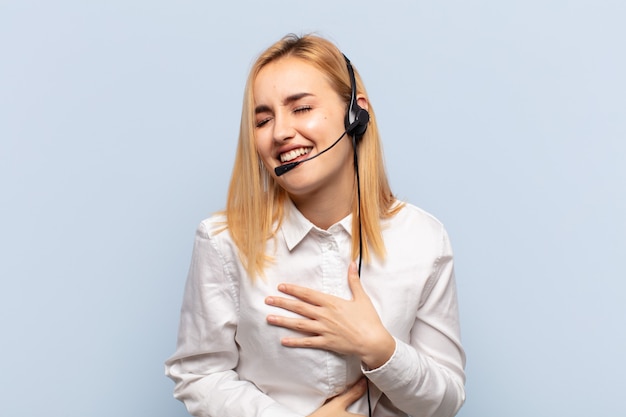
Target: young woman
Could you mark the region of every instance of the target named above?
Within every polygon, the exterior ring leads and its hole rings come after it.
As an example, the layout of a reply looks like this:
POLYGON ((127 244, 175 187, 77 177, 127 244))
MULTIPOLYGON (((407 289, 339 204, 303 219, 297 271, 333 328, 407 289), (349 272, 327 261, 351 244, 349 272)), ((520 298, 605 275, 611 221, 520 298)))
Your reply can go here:
POLYGON ((311 36, 287 36, 265 51, 253 66, 246 85, 238 147, 225 211, 202 222, 198 228, 182 308, 177 350, 166 363, 166 374, 175 381, 175 397, 183 401, 192 415, 218 417, 388 416, 453 417, 464 401, 464 354, 460 342, 458 313, 451 246, 443 226, 426 212, 394 198, 387 182, 376 120, 362 83, 349 62, 333 44, 321 37, 311 36))

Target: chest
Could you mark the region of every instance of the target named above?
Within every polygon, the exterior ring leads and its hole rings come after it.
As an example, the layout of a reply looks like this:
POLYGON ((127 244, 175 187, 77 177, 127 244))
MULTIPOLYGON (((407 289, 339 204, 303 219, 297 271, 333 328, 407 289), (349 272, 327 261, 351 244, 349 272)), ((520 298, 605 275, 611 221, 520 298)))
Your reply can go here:
MULTIPOLYGON (((266 320, 267 315, 272 314, 295 317, 295 314, 266 305, 264 299, 269 296, 286 296, 277 290, 279 283, 292 283, 345 299, 351 299, 352 295, 347 281, 348 269, 351 259, 351 251, 350 242, 333 239, 312 239, 289 251, 278 248, 274 261, 266 270, 265 277, 252 282, 241 282, 239 295, 240 313, 239 328, 262 337, 281 337, 293 335, 291 331, 268 326, 266 320)), ((424 287, 433 270, 433 260, 417 256, 409 250, 397 250, 388 254, 385 260, 374 259, 368 264, 363 264, 361 282, 377 311, 385 327, 395 336, 404 341, 408 341, 419 307, 424 287)))

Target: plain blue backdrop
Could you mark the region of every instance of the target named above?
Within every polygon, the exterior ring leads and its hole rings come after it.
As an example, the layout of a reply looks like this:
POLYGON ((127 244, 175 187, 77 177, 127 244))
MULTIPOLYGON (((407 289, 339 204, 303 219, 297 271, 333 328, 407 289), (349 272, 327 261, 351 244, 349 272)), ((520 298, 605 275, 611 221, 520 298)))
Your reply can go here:
POLYGON ((389 173, 395 194, 435 214, 447 225, 454 247, 467 361, 467 400, 460 417, 622 416, 626 341, 626 283, 623 262, 626 252, 626 7, 623 1, 589 0, 343 1, 285 2, 275 0, 222 2, 145 0, 56 1, 0 0, 0 360, 0 415, 16 417, 186 416, 183 406, 172 398, 173 383, 163 376, 163 361, 174 351, 179 308, 196 226, 200 220, 223 207, 234 155, 245 76, 256 54, 285 34, 316 32, 336 42, 362 74, 381 127, 389 173))

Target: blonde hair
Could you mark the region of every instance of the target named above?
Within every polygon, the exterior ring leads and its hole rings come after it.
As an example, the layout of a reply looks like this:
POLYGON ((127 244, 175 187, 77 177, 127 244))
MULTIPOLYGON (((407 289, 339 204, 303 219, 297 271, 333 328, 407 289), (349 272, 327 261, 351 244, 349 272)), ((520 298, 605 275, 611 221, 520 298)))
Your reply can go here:
MULTIPOLYGON (((332 87, 344 100, 347 108, 351 95, 351 86, 345 59, 341 52, 329 41, 316 35, 288 35, 270 47, 259 56, 251 68, 245 88, 239 136, 234 166, 228 193, 226 209, 226 225, 239 251, 239 255, 250 277, 263 276, 264 266, 273 259, 266 252, 266 242, 273 238, 282 220, 284 203, 288 196, 264 167, 257 153, 254 139, 255 131, 253 85, 260 70, 268 64, 285 57, 299 58, 315 67, 327 76, 332 87)), ((363 248, 362 259, 366 264, 370 258, 370 249, 377 256, 383 258, 386 253, 379 219, 392 216, 400 209, 390 189, 385 169, 379 134, 371 104, 368 110, 370 114, 370 121, 367 130, 358 143, 359 174, 361 182, 361 213, 363 248)), ((359 233, 357 191, 355 186, 352 213, 352 256, 355 260, 359 253, 359 233)), ((365 90, 359 74, 354 69, 358 93, 365 94, 365 90)))

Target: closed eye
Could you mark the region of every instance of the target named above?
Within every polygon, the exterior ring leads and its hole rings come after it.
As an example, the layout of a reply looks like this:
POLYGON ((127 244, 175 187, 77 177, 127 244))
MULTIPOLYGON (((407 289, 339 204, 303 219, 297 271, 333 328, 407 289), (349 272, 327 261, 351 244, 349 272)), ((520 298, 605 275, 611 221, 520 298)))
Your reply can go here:
POLYGON ((307 112, 313 109, 312 108, 312 107, 307 105, 303 105, 298 107, 293 110, 295 114, 296 113, 302 113, 307 112))
POLYGON ((258 128, 262 127, 270 121, 271 119, 272 118, 268 117, 256 122, 256 128, 258 128))

